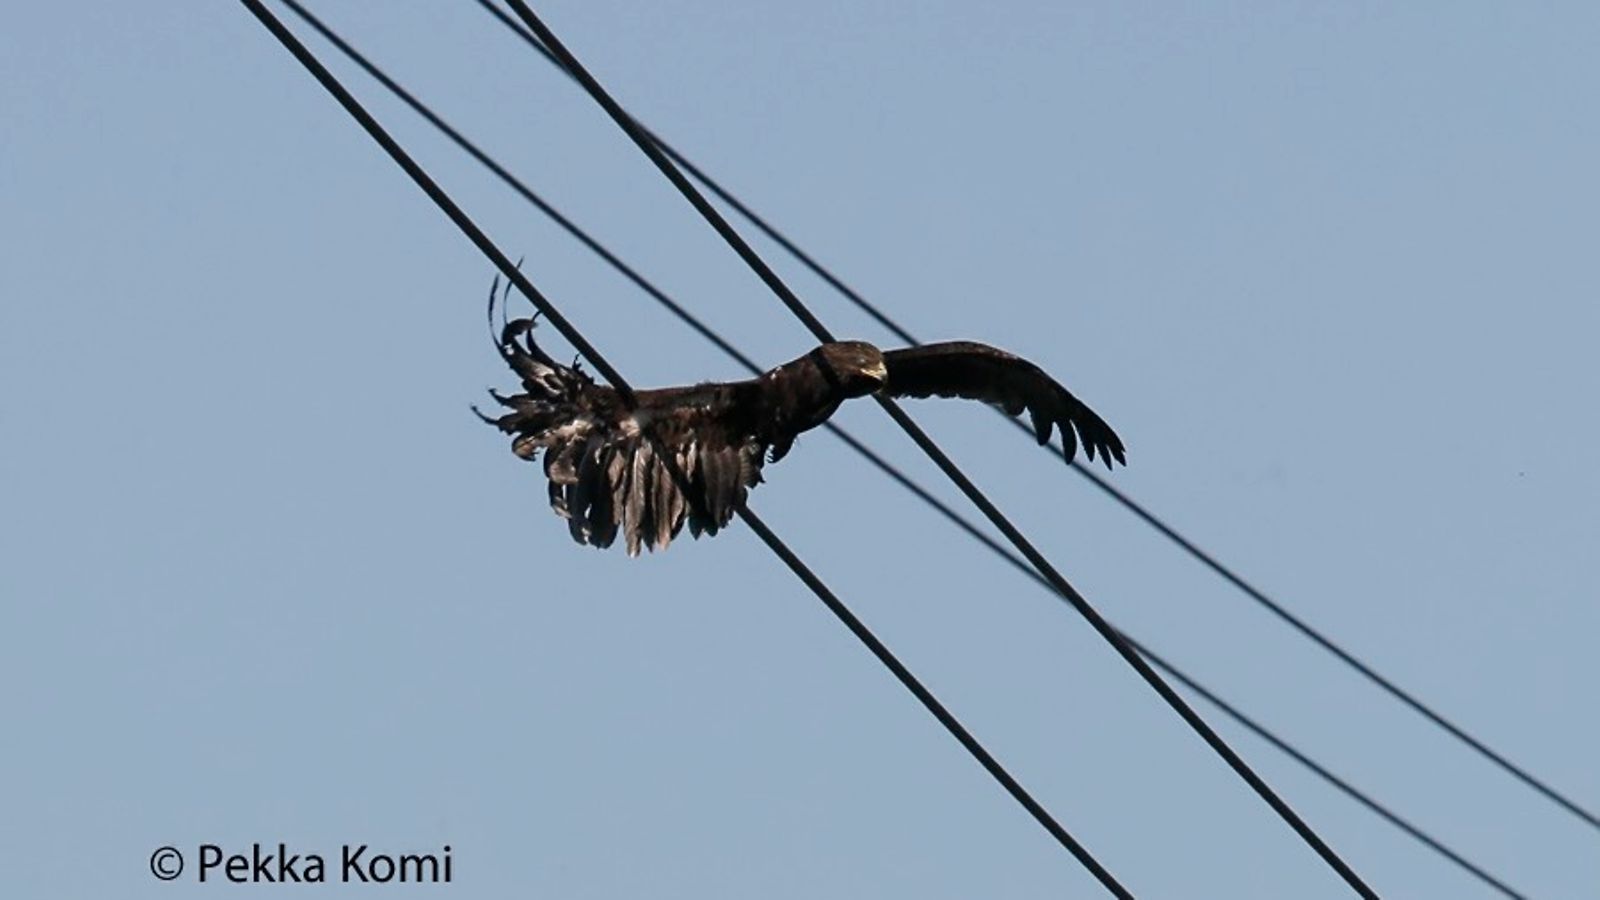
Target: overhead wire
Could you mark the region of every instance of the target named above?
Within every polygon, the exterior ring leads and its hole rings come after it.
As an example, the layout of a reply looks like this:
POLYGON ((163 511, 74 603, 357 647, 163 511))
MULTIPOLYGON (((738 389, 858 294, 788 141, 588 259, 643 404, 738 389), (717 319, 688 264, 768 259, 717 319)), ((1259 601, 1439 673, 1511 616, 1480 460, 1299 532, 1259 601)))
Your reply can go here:
MULTIPOLYGON (((630 406, 635 399, 631 386, 553 305, 436 182, 416 163, 314 55, 258 0, 240 1, 338 102, 484 255, 538 308, 548 321, 606 378, 630 406)), ((1024 808, 1110 892, 1121 899, 1134 896, 1026 790, 762 520, 746 505, 738 509, 742 520, 891 672, 1024 808)))
MULTIPOLYGON (((755 362, 547 201, 359 51, 333 29, 294 0, 280 1, 339 51, 519 195, 697 333, 755 374, 761 371, 755 362)), ((1396 814, 1242 712, 1124 631, 1123 637, 1152 662, 1209 703, 1343 793, 1351 797, 1410 836, 1507 896, 1517 898, 1520 894, 1431 835, 1396 814)), ((1047 581, 1022 559, 844 430, 830 422, 825 427, 951 523, 1040 586, 1056 594, 1047 581)))
POLYGON ((1274 734, 1226 701, 1192 679, 1131 638, 1126 638, 1158 666, 1234 720, 1394 826, 1452 862, 1492 888, 1515 900, 1527 900, 1524 895, 1404 818, 1274 734))
MULTIPOLYGON (((293 0, 282 0, 292 11, 351 60, 520 195, 685 323, 751 372, 761 371, 753 361, 564 215, 388 75, 313 14, 293 0)), ((1489 873, 1344 780, 1242 712, 1124 631, 1122 636, 1156 665, 1229 717, 1410 836, 1509 897, 1523 896, 1489 873)), ((857 452, 968 535, 1041 586, 1050 589, 1050 585, 1022 559, 982 531, 846 431, 830 422, 825 426, 857 452)))
MULTIPOLYGON (((1378 897, 1353 868, 1294 811, 1089 603, 892 399, 879 393, 873 398, 924 452, 1012 544, 1201 738, 1354 890, 1363 897, 1378 897)), ((627 135, 803 324, 822 342, 834 341, 832 334, 785 283, 639 127, 523 0, 507 0, 508 5, 627 135)))
MULTIPOLYGON (((1600 817, 1495 749, 1374 668, 1255 585, 1082 462, 1072 461, 1072 470, 1246 596, 1382 690, 1515 779, 1594 828, 1600 829, 1600 817)), ((870 318, 902 340, 915 346, 923 343, 908 330, 803 249, 798 244, 659 135, 634 119, 639 128, 667 157, 870 318)), ((579 81, 548 48, 490 0, 474 1, 565 75, 579 81)), ((1031 440, 1035 437, 1029 426, 1000 412, 1001 416, 1031 440)))

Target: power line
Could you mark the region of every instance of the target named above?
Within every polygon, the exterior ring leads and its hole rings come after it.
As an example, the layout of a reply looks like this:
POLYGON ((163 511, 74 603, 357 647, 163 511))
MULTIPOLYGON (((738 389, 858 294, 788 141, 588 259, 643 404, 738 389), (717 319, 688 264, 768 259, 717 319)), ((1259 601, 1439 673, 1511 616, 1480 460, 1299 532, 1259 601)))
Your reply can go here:
MULTIPOLYGON (((662 138, 636 119, 635 123, 669 158, 798 260, 851 301, 862 311, 896 336, 910 344, 920 344, 908 332, 813 259, 779 230, 769 225, 761 217, 662 138)), ((490 0, 474 0, 477 4, 498 20, 552 65, 569 77, 577 80, 543 44, 490 0)))
MULTIPOLYGON (((627 381, 601 356, 469 217, 398 144, 313 55, 257 0, 240 0, 344 108, 478 248, 606 378, 630 406, 635 396, 627 381)), ((937 699, 753 511, 742 505, 738 514, 762 540, 852 632, 1028 812, 1115 896, 1128 899, 1134 896, 1037 802, 937 699)), ((674 477, 686 483, 680 471, 674 477)))
MULTIPOLYGON (((314 15, 292 0, 282 0, 291 10, 351 60, 511 188, 679 319, 750 371, 759 374, 760 368, 747 356, 527 186, 520 179, 476 145, 314 15)), ((1512 897, 1522 896, 1438 840, 1385 807, 1243 713, 1125 632, 1124 638, 1156 665, 1221 711, 1342 792, 1361 803, 1407 834, 1494 888, 1512 897)), ((844 430, 830 422, 824 426, 887 475, 930 506, 951 523, 1040 586, 1055 593, 1047 581, 1022 559, 844 430)))
MULTIPOLYGON (((1380 688, 1517 780, 1596 829, 1600 829, 1600 817, 1488 745, 1379 672, 1247 580, 1085 464, 1073 460, 1071 469, 1241 592, 1380 688)), ((909 344, 918 346, 923 342, 796 244, 793 240, 645 125, 633 121, 667 156, 720 199, 877 323, 909 344)), ((562 73, 577 80, 547 48, 489 0, 475 1, 562 73)), ((1001 416, 1031 440, 1035 437, 1027 425, 1000 412, 1001 416)))
MULTIPOLYGON (((1097 612, 891 398, 878 394, 874 399, 1006 537, 1144 679, 1315 852, 1363 897, 1378 897, 1359 875, 1255 772, 1097 612)), ((823 342, 832 342, 832 334, 675 166, 522 0, 508 0, 508 5, 618 125, 792 312, 823 342)))
POLYGON ((1274 735, 1262 726, 1131 638, 1126 638, 1158 666, 1245 727, 1393 825, 1464 869, 1485 883, 1514 900, 1526 900, 1525 896, 1515 890, 1327 769, 1290 744, 1274 735))
MULTIPOLYGON (((754 362, 597 241, 405 89, 319 19, 292 0, 283 0, 297 15, 355 63, 518 193, 685 323, 753 373, 761 371, 754 362)), ((1508 896, 1522 896, 1418 828, 1410 824, 1232 706, 1166 660, 1123 632, 1124 637, 1151 661, 1228 715, 1341 791, 1352 797, 1411 836, 1508 896)), ((997 542, 847 432, 830 422, 824 425, 890 477, 1024 575, 1049 590, 1049 584, 1023 560, 997 542)))

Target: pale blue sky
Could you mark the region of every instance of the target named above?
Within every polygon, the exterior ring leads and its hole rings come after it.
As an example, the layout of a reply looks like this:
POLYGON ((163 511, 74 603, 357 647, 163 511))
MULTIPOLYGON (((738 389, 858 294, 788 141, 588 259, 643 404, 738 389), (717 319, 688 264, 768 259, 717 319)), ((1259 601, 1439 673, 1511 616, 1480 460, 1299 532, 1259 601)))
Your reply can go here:
MULTIPOLYGON (((6 730, 0 844, 8 896, 189 897, 203 887, 155 882, 145 864, 155 846, 268 842, 326 854, 347 841, 406 852, 453 846, 456 897, 1092 897, 1104 894, 743 528, 639 561, 574 546, 546 507, 541 479, 466 411, 488 384, 510 384, 482 331, 490 267, 237 3, 18 6, 0 36, 0 293, 0 684, 6 730)), ((548 2, 539 10, 620 99, 920 336, 987 340, 1037 360, 1103 412, 1130 445, 1116 483, 1404 685, 1591 808, 1600 806, 1596 709, 1600 507, 1595 428, 1600 16, 1590 4, 965 4, 548 2)), ((1077 618, 819 432, 773 469, 752 503, 1082 842, 1140 897, 1343 897, 1351 894, 1077 618)), ((979 408, 922 402, 911 411, 1108 616, 1474 860, 1536 898, 1600 896, 1600 835, 1491 768, 1312 648, 979 408)), ((315 3, 315 9, 587 227, 761 361, 782 362, 812 341, 585 96, 469 3, 315 3)), ((740 372, 314 41, 310 42, 635 384, 684 382, 740 372)), ((1200 709, 1385 897, 1492 897, 1492 893, 1201 705, 1200 709)), ((838 419, 955 503, 961 499, 871 403, 838 419)), ((837 333, 887 342, 888 336, 774 249, 769 258, 837 333)))

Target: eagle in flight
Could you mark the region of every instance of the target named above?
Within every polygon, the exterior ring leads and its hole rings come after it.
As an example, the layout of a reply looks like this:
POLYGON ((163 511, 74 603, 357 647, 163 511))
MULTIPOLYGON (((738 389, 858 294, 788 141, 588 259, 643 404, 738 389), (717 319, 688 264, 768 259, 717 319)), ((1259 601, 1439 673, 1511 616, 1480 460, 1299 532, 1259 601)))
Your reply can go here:
POLYGON ((506 321, 496 341, 500 354, 522 383, 522 394, 488 393, 508 412, 493 418, 473 407, 481 419, 513 437, 512 451, 530 462, 543 450, 550 502, 577 542, 605 548, 621 534, 630 557, 645 548, 666 548, 687 521, 692 535, 713 534, 728 524, 761 477, 762 464, 783 459, 799 434, 823 424, 846 399, 877 393, 892 397, 957 397, 988 402, 1017 417, 1026 409, 1040 445, 1047 443, 1054 427, 1060 430, 1068 462, 1081 442, 1088 458, 1125 464, 1123 443, 1107 423, 1035 364, 982 343, 956 341, 885 351, 861 340, 824 343, 801 357, 748 380, 635 391, 632 405, 614 388, 596 383, 577 362, 565 367, 543 352, 531 338, 536 317, 506 321))

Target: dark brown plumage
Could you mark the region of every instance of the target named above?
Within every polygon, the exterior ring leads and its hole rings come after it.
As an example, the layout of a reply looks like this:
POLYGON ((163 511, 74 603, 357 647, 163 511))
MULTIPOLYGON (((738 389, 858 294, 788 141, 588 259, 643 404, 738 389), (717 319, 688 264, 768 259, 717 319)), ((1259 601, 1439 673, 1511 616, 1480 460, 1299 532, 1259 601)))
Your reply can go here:
POLYGON ((498 417, 479 416, 513 437, 512 452, 531 462, 542 450, 552 509, 567 520, 574 540, 606 548, 621 534, 630 555, 667 546, 687 521, 692 535, 712 534, 727 524, 761 478, 762 464, 783 458, 799 434, 825 422, 844 400, 881 391, 893 397, 957 397, 990 402, 1016 417, 1026 410, 1041 445, 1059 427, 1068 461, 1081 443, 1089 458, 1125 464, 1123 444, 1107 423, 1034 364, 999 349, 973 342, 947 342, 884 352, 861 340, 824 344, 793 361, 748 380, 636 391, 631 410, 613 388, 598 384, 578 367, 558 364, 532 341, 533 319, 518 319, 505 324, 497 343, 503 358, 522 381, 523 394, 491 394, 508 412, 498 417))

